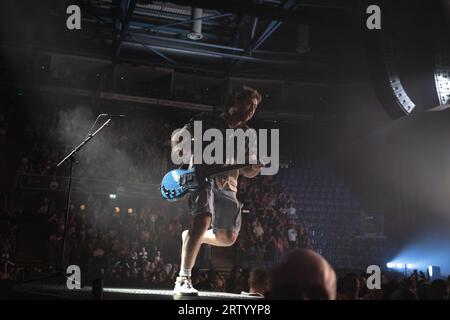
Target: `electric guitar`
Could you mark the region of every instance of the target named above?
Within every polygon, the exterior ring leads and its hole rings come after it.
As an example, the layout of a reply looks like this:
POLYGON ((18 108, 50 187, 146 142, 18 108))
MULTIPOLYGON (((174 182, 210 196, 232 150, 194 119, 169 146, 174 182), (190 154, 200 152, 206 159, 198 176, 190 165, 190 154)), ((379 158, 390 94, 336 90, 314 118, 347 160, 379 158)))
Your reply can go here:
POLYGON ((160 185, 160 189, 163 200, 176 201, 184 197, 187 193, 199 190, 206 185, 210 178, 223 173, 234 170, 254 166, 247 164, 236 164, 226 166, 220 165, 208 166, 203 168, 197 169, 194 167, 191 169, 175 169, 170 171, 164 176, 160 185))

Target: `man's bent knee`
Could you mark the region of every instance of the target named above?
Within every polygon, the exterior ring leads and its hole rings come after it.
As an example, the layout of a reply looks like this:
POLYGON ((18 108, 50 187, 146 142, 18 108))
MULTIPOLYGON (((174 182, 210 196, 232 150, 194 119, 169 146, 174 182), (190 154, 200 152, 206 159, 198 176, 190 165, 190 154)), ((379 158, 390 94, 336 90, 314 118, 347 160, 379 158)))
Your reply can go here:
POLYGON ((191 231, 194 233, 198 233, 196 232, 203 233, 207 231, 210 226, 211 222, 211 214, 209 213, 202 213, 194 216, 192 223, 191 231))
POLYGON ((232 246, 235 242, 237 238, 238 234, 232 231, 228 230, 216 230, 216 236, 219 241, 224 245, 227 246, 232 246))

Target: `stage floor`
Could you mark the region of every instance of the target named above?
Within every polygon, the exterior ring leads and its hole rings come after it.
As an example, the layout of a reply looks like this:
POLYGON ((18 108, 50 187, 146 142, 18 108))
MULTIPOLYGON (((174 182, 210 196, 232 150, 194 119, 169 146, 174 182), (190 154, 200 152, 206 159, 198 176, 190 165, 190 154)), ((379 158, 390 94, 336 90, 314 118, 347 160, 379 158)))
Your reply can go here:
MULTIPOLYGON (((221 292, 217 292, 199 291, 199 296, 172 296, 172 290, 152 289, 117 287, 104 286, 102 294, 102 300, 234 300, 239 299, 246 300, 250 299, 257 300, 261 298, 244 295, 221 292)), ((65 299, 88 300, 92 299, 92 286, 84 286, 80 289, 75 289, 69 290, 65 284, 43 281, 35 281, 16 285, 12 287, 12 294, 14 298, 35 299, 65 299)))

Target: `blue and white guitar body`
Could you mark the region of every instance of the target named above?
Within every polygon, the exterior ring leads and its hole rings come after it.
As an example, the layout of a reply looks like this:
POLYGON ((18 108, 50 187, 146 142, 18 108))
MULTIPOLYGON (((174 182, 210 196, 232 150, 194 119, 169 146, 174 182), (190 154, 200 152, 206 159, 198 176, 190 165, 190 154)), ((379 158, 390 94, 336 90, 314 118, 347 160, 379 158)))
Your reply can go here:
POLYGON ((175 169, 170 171, 164 176, 160 185, 160 191, 163 199, 170 201, 175 201, 180 199, 188 193, 196 191, 204 187, 211 177, 233 170, 239 169, 251 166, 247 164, 236 164, 234 165, 205 168, 197 170, 195 167, 191 169, 175 169))
POLYGON ((170 201, 174 201, 178 200, 183 197, 186 193, 191 192, 198 190, 200 186, 195 168, 186 170, 182 169, 175 169, 168 172, 163 178, 160 187, 161 194, 163 199, 170 201))

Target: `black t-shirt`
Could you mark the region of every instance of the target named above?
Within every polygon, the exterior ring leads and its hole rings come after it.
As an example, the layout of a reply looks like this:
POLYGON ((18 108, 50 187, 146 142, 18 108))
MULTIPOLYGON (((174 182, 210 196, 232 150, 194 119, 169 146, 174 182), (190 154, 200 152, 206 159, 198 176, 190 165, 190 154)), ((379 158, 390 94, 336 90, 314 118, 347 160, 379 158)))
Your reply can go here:
MULTIPOLYGON (((223 140, 222 142, 223 150, 222 154, 223 154, 222 164, 214 165, 208 165, 209 169, 212 166, 222 166, 226 159, 226 130, 230 128, 227 120, 227 116, 226 112, 204 112, 190 119, 190 121, 186 124, 185 128, 190 132, 192 137, 194 138, 194 121, 202 121, 202 138, 205 131, 212 128, 217 129, 222 133, 223 140)), ((249 144, 249 140, 246 136, 245 149, 245 161, 248 162, 249 144)), ((240 129, 246 131, 251 128, 246 125, 243 125, 233 130, 240 129)), ((203 156, 203 151, 206 146, 212 142, 210 141, 203 141, 202 146, 202 154, 203 156)), ((237 150, 237 144, 235 141, 234 146, 234 159, 236 162, 237 150)), ((192 143, 191 148, 192 152, 194 152, 194 143, 192 143)), ((199 165, 197 163, 196 167, 202 166, 206 166, 205 164, 199 165)))

